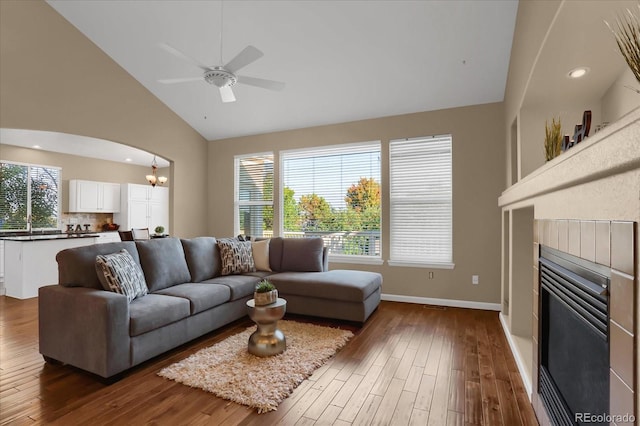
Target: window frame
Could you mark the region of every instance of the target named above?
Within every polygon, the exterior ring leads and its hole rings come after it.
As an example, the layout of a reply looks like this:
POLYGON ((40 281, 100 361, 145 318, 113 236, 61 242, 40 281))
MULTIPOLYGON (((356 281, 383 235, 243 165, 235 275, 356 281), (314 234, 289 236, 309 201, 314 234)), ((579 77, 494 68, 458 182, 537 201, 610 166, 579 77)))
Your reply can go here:
POLYGON ((386 263, 391 266, 424 268, 435 269, 455 269, 453 245, 454 228, 453 219, 453 195, 454 191, 453 184, 453 136, 450 134, 443 134, 421 137, 393 139, 389 141, 389 190, 388 194, 389 198, 389 258, 386 263), (430 140, 448 138, 449 140, 449 161, 450 173, 449 177, 450 189, 450 197, 448 203, 450 207, 449 223, 450 227, 449 232, 449 246, 450 258, 446 261, 438 261, 428 257, 421 261, 417 261, 400 257, 393 258, 394 250, 394 241, 393 216, 394 206, 400 203, 406 203, 412 200, 409 198, 400 198, 392 193, 393 183, 393 167, 392 152, 394 144, 413 143, 421 141, 426 142, 430 140))
MULTIPOLYGON (((273 151, 266 151, 257 153, 243 154, 234 156, 234 235, 238 235, 241 233, 240 226, 240 217, 239 219, 240 208, 246 206, 271 206, 274 211, 274 223, 275 221, 275 208, 274 200, 275 190, 272 191, 272 196, 270 201, 266 200, 240 200, 240 161, 243 159, 271 156, 271 160, 274 165, 272 187, 275 187, 275 155, 273 151)), ((275 233, 275 229, 271 231, 275 233)))
POLYGON ((382 146, 381 140, 369 140, 369 141, 335 144, 297 148, 279 151, 278 154, 278 208, 278 236, 285 236, 284 223, 284 212, 285 164, 287 155, 294 156, 297 154, 313 153, 314 151, 318 153, 327 152, 333 149, 347 153, 354 153, 349 149, 360 148, 363 153, 367 151, 366 147, 376 145, 380 156, 379 165, 379 182, 381 195, 380 204, 380 222, 379 237, 380 251, 378 255, 361 255, 339 254, 329 253, 329 261, 333 263, 365 264, 374 265, 380 265, 384 264, 383 256, 383 216, 382 211, 383 205, 382 146))

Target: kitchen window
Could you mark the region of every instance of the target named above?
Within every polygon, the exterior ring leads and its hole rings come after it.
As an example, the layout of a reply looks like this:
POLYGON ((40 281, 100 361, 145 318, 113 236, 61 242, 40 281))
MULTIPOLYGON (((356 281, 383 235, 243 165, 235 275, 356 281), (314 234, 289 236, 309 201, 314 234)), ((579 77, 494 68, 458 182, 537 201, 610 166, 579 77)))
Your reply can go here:
POLYGON ((273 221, 274 217, 273 200, 273 185, 274 181, 273 166, 273 153, 262 153, 235 157, 235 204, 235 220, 234 229, 237 234, 254 237, 269 237, 273 235, 273 221))
POLYGON ((60 186, 61 168, 55 167, 2 161, 0 165, 0 231, 20 231, 58 229, 60 217, 60 186))
POLYGON ((394 140, 390 141, 390 265, 428 267, 450 269, 454 267, 452 255, 452 139, 450 135, 394 140))

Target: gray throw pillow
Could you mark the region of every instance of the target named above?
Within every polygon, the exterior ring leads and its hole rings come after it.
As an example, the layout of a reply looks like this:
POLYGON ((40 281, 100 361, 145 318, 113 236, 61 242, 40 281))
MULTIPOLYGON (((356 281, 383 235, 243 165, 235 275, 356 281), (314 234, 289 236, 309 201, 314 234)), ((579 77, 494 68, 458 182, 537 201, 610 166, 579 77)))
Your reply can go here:
POLYGON ((220 256, 222 263, 222 270, 221 275, 239 274, 256 271, 252 254, 251 241, 241 241, 231 238, 218 239, 217 244, 220 252, 220 256))
POLYGON ((324 243, 322 238, 314 237, 312 238, 285 238, 283 241, 283 247, 281 267, 281 271, 300 272, 323 272, 323 253, 324 243))
POLYGON ((186 260, 191 277, 192 282, 199 282, 213 278, 221 275, 221 264, 219 252, 216 242, 216 238, 212 237, 198 237, 194 238, 181 240, 186 260))
POLYGON ((125 295, 130 303, 134 298, 145 296, 148 292, 148 290, 143 272, 139 266, 127 250, 123 249, 120 252, 106 255, 97 255, 95 264, 98 277, 104 289, 110 291, 125 295))
POLYGON ((149 292, 155 292, 176 285, 191 282, 191 277, 182 244, 178 238, 168 237, 170 238, 159 238, 148 240, 140 240, 135 242, 140 259, 140 263, 146 279, 149 292))

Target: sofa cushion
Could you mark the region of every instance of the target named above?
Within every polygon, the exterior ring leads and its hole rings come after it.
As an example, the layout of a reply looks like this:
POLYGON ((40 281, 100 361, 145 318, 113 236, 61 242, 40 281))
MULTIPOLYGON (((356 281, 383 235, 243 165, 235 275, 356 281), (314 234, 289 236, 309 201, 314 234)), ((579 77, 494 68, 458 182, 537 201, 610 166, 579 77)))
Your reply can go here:
POLYGON ((148 291, 144 276, 141 267, 133 258, 125 248, 116 253, 104 255, 97 255, 95 263, 96 272, 102 285, 105 290, 125 295, 130 303, 134 298, 141 297, 146 295, 148 291))
POLYGON ((270 242, 268 239, 266 240, 255 241, 251 242, 251 247, 253 259, 254 260, 255 270, 260 271, 265 271, 269 272, 273 270, 270 268, 269 249, 270 242))
POLYGON ((191 278, 185 257, 184 251, 180 240, 176 238, 160 238, 142 241, 136 241, 136 244, 140 258, 140 263, 143 269, 149 291, 154 292, 174 285, 191 282, 191 278))
POLYGON ((131 302, 129 306, 130 326, 130 336, 137 336, 156 329, 185 318, 190 315, 190 301, 184 298, 155 294, 147 294, 145 297, 139 298, 131 302))
POLYGON ((281 271, 304 272, 323 272, 323 247, 324 243, 321 238, 287 238, 283 240, 283 246, 281 266, 281 271))
POLYGON ((96 273, 95 262, 96 256, 114 253, 124 248, 129 252, 136 263, 140 264, 137 248, 134 242, 112 242, 114 243, 96 244, 67 249, 61 251, 57 253, 56 258, 58 265, 58 283, 63 286, 68 287, 83 287, 99 289, 104 289, 96 273))
POLYGON ((189 300, 192 315, 206 310, 222 304, 230 300, 230 296, 231 292, 228 286, 222 285, 199 283, 187 283, 170 287, 159 291, 153 294, 160 294, 169 296, 180 297, 189 300))
POLYGON ((247 241, 241 241, 231 238, 218 239, 217 244, 220 251, 220 256, 222 263, 222 275, 239 274, 255 271, 254 263, 251 250, 251 242, 247 241))
POLYGON ((184 239, 181 240, 192 282, 199 282, 221 275, 222 270, 220 257, 216 239, 213 237, 196 237, 198 238, 184 239))
POLYGON ((318 273, 301 273, 283 272, 269 276, 269 280, 277 287, 280 294, 286 297, 287 294, 325 299, 331 299, 355 302, 361 302, 381 287, 382 281, 382 275, 373 272, 350 270, 334 270, 318 273))
POLYGON ((270 267, 272 271, 281 271, 282 256, 284 239, 281 237, 275 237, 270 239, 269 250, 269 257, 270 267))
POLYGON ((251 275, 231 275, 218 277, 205 281, 205 283, 224 285, 230 289, 231 295, 231 301, 237 300, 249 296, 253 294, 255 287, 261 280, 262 278, 251 275))

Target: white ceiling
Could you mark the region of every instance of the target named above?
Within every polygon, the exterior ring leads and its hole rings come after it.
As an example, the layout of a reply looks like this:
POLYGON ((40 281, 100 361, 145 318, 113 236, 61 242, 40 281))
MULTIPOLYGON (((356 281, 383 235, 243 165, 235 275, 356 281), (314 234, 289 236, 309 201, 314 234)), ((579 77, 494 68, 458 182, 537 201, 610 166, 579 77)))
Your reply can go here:
POLYGON ((248 45, 253 45, 264 52, 265 56, 241 70, 240 74, 285 82, 287 86, 281 93, 243 85, 233 87, 238 102, 223 104, 216 88, 202 81, 173 85, 159 84, 158 79, 202 75, 198 68, 171 55, 158 47, 158 43, 167 43, 206 65, 220 65, 220 1, 99 1, 68 1, 48 0, 49 4, 68 20, 149 90, 208 140, 423 111, 503 101, 517 7, 517 1, 250 1, 224 1, 223 44, 223 62, 227 62, 248 45))

